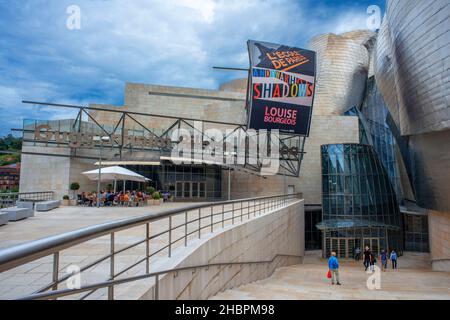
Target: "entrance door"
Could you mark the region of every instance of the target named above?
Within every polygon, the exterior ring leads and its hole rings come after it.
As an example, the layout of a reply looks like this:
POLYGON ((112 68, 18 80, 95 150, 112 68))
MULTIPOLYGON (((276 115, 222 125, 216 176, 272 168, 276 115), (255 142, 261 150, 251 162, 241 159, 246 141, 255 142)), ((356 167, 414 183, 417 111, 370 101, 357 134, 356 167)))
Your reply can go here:
POLYGON ((197 182, 192 182, 192 197, 194 198, 198 198, 199 196, 199 183, 197 182))
POLYGON ((190 198, 191 196, 191 183, 189 182, 183 182, 183 198, 190 198))
POLYGON ((176 182, 175 187, 176 187, 175 192, 175 194, 177 198, 181 198, 183 195, 183 183, 181 182, 176 182))
POLYGON ((192 199, 205 198, 206 196, 206 183, 204 182, 188 182, 190 181, 185 182, 177 181, 175 184, 175 194, 177 198, 194 198, 192 199))
POLYGON ((351 238, 331 238, 330 244, 330 248, 331 252, 336 252, 337 257, 342 258, 354 258, 354 254, 355 246, 357 243, 357 239, 351 238))

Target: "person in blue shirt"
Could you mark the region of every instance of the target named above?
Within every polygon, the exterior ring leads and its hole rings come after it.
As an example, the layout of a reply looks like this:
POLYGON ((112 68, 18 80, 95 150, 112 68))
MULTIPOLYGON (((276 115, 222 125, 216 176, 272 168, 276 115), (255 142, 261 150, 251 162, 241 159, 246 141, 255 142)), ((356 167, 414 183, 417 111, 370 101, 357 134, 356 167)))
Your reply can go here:
POLYGON ((328 261, 328 264, 331 275, 331 284, 334 285, 336 278, 336 283, 337 285, 341 285, 340 281, 339 280, 339 270, 338 272, 339 267, 339 263, 337 258, 336 257, 336 253, 332 251, 331 256, 328 261))
POLYGON ((390 259, 392 263, 392 269, 397 269, 397 254, 395 250, 392 250, 392 251, 390 255, 390 259))
POLYGON ((387 269, 387 254, 385 250, 382 250, 380 254, 380 259, 383 272, 384 271, 387 269))

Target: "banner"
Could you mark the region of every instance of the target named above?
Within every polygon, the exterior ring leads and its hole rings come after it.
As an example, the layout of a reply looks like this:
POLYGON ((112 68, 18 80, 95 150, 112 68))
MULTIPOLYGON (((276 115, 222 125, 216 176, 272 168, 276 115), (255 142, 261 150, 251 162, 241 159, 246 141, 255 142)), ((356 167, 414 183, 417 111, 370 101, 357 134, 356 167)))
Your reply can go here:
POLYGON ((255 129, 278 129, 280 132, 308 136, 309 132, 312 110, 315 88, 316 56, 314 51, 264 42, 249 40, 248 47, 250 59, 249 92, 249 101, 248 128, 255 129))

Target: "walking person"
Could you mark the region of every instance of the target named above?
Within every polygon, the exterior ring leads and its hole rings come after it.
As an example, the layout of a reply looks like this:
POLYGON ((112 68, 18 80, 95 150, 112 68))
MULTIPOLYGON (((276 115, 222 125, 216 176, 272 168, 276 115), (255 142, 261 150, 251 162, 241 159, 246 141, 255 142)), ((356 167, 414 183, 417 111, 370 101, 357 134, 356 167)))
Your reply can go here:
POLYGON ((372 255, 372 254, 369 247, 367 246, 366 246, 363 254, 364 258, 364 262, 365 270, 366 272, 369 267, 371 263, 372 255))
POLYGON ((393 249, 390 255, 390 259, 392 264, 392 269, 397 269, 397 259, 398 257, 396 252, 395 249, 393 249))
POLYGON ((331 274, 331 284, 334 285, 335 283, 335 279, 337 285, 341 285, 340 281, 339 280, 339 270, 338 272, 339 267, 339 263, 337 258, 336 257, 336 253, 332 251, 331 256, 328 261, 329 270, 331 274))
POLYGON ((387 269, 387 254, 385 250, 382 250, 380 254, 381 269, 384 271, 387 269))

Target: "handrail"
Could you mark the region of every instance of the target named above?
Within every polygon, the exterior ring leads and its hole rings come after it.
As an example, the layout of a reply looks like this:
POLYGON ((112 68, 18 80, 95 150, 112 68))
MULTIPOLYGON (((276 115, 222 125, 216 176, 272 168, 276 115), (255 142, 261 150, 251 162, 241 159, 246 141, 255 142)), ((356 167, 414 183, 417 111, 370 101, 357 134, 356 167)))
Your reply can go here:
POLYGON ((47 193, 52 193, 55 191, 32 191, 30 192, 12 192, 0 193, 0 195, 2 195, 17 194, 22 195, 36 194, 47 193))
MULTIPOLYGON (((234 225, 239 218, 243 222, 244 216, 248 220, 253 217, 285 205, 289 199, 298 198, 302 193, 269 196, 203 203, 190 205, 180 208, 165 210, 138 217, 123 219, 96 225, 37 240, 0 250, 0 273, 38 259, 53 255, 52 282, 38 290, 35 294, 44 292, 50 289, 57 290, 60 283, 71 276, 65 275, 59 278, 59 264, 61 251, 87 241, 107 235, 110 235, 110 253, 80 268, 80 272, 85 271, 108 259, 110 263, 110 269, 109 280, 113 280, 120 275, 146 261, 146 274, 149 274, 150 258, 163 251, 167 250, 169 259, 171 257, 172 247, 184 239, 184 246, 187 246, 189 236, 197 234, 200 239, 203 231, 214 232, 214 226, 219 225, 223 228, 226 224, 234 225), (138 226, 146 226, 146 234, 145 238, 123 248, 115 251, 115 234, 120 231, 138 226), (115 255, 133 248, 143 243, 147 246, 145 257, 119 271, 115 271, 115 255), (150 240, 166 234, 168 235, 168 244, 154 252, 150 252, 150 240), (167 218, 169 228, 150 236, 150 223, 167 218), (172 239, 173 230, 184 227, 183 237, 172 239), (185 221, 180 224, 172 225, 174 215, 183 215, 185 221), (206 225, 201 225, 204 218, 211 222, 206 225), (188 212, 198 216, 188 218, 188 212), (188 225, 194 225, 194 230, 188 230, 188 225), (202 216, 202 209, 208 208, 211 210, 203 210, 202 216), (220 221, 213 221, 218 217, 220 221)), ((114 299, 114 285, 108 288, 108 299, 114 299)))
POLYGON ((47 200, 51 200, 54 195, 54 191, 35 191, 33 192, 14 192, 0 193, 0 207, 7 206, 14 206, 17 201, 26 201, 35 202, 47 200))
POLYGON ((285 195, 278 195, 274 196, 270 196, 241 199, 213 202, 191 205, 181 208, 172 209, 133 218, 128 218, 96 225, 64 233, 59 235, 47 237, 8 248, 0 250, 0 273, 13 268, 18 264, 22 264, 31 261, 44 257, 52 253, 101 236, 150 222, 188 211, 210 207, 212 205, 223 205, 258 200, 276 198, 285 195))
POLYGON ((40 300, 52 298, 56 298, 80 293, 84 292, 108 287, 112 285, 116 285, 141 280, 152 277, 156 277, 163 274, 193 269, 208 268, 217 266, 230 265, 259 264, 274 262, 277 257, 294 257, 298 258, 302 257, 301 255, 283 254, 276 254, 271 260, 249 261, 223 262, 180 267, 162 270, 146 274, 135 276, 119 279, 105 281, 81 287, 77 289, 66 289, 56 290, 49 292, 34 294, 22 297, 16 300, 40 300))

